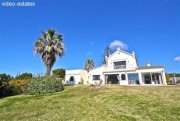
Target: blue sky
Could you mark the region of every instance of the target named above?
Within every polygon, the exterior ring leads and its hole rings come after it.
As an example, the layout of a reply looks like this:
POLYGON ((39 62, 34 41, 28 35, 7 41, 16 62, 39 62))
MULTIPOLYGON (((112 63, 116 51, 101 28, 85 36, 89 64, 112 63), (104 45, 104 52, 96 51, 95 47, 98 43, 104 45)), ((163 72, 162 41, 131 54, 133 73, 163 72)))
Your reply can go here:
MULTIPOLYGON (((33 45, 37 38, 41 36, 40 31, 44 31, 50 28, 55 28, 60 33, 64 34, 64 41, 66 48, 65 54, 62 58, 58 59, 53 68, 63 68, 68 69, 83 68, 85 60, 90 57, 94 60, 96 65, 100 65, 103 54, 103 49, 108 45, 115 40, 119 40, 127 45, 126 51, 135 51, 139 65, 145 65, 148 60, 154 65, 164 65, 167 72, 180 72, 180 63, 178 58, 174 59, 180 55, 180 0, 102 0, 27 0, 30 2, 35 2, 36 6, 34 7, 6 7, 0 6, 0 73, 7 73, 13 75, 24 72, 30 72, 35 74, 45 72, 45 67, 40 56, 33 54, 33 45)), ((20 1, 28 1, 26 0, 8 0, 13 2, 20 1)), ((4 0, 0 0, 1 3, 6 1, 4 0)))

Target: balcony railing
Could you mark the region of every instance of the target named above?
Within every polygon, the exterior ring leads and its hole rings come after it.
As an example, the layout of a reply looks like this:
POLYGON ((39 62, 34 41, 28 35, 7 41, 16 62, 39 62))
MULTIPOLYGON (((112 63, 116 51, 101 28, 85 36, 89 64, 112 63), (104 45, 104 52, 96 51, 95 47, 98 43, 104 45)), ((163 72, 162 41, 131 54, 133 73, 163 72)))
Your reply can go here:
POLYGON ((126 65, 117 65, 119 66, 114 66, 114 69, 126 69, 126 65))

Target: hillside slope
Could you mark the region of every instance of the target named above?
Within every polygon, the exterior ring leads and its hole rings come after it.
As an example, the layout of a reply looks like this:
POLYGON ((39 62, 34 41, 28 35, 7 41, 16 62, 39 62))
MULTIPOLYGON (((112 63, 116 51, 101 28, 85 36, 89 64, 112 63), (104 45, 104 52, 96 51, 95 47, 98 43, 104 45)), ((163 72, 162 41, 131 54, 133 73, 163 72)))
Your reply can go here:
POLYGON ((86 86, 67 86, 63 92, 35 96, 27 95, 23 95, 4 98, 0 100, 0 117, 1 121, 5 120, 8 121, 14 120, 21 121, 25 121, 32 120, 30 121, 40 120, 47 121, 51 120, 66 121, 111 121, 115 120, 120 121, 130 120, 135 121, 135 120, 142 121, 149 121, 151 120, 156 121, 163 120, 170 121, 168 120, 176 121, 180 120, 180 86, 172 87, 143 87, 135 86, 137 87, 127 86, 110 86, 106 88, 97 88, 86 86))

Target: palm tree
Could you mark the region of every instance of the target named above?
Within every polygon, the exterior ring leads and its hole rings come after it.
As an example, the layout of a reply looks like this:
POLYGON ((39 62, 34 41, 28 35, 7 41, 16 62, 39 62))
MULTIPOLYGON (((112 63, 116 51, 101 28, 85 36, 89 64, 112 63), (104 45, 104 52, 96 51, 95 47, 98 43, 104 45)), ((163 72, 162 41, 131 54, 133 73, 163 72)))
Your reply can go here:
POLYGON ((64 44, 62 43, 63 37, 62 35, 57 33, 54 29, 50 29, 48 30, 46 31, 48 32, 42 32, 42 37, 37 40, 34 45, 34 50, 35 54, 40 54, 45 65, 47 69, 46 71, 46 75, 50 75, 51 71, 52 68, 56 60, 56 56, 62 57, 64 54, 64 44))
POLYGON ((85 69, 88 73, 92 68, 93 70, 94 65, 94 61, 93 60, 89 58, 89 59, 86 60, 85 65, 85 69))

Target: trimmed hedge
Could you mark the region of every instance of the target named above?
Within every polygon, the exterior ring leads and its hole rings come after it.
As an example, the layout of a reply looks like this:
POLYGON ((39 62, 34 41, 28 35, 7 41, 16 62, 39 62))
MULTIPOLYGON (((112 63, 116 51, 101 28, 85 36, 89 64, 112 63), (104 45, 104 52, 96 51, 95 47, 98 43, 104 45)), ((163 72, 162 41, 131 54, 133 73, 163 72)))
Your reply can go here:
POLYGON ((52 93, 57 92, 65 90, 64 89, 62 82, 62 81, 55 79, 57 78, 52 77, 48 76, 50 77, 37 77, 30 80, 30 81, 25 88, 25 94, 29 94, 33 95, 40 94, 52 93))

